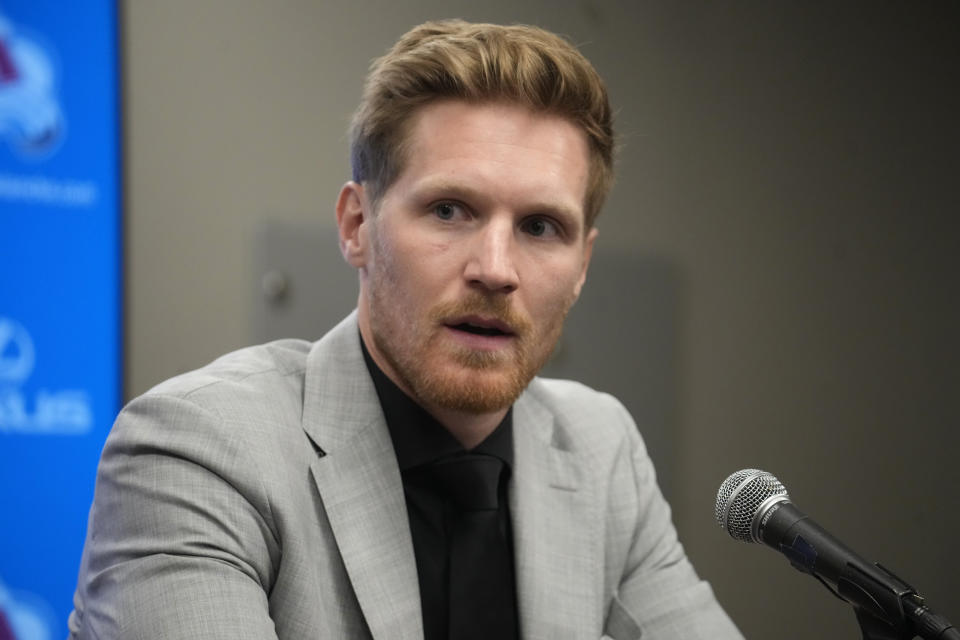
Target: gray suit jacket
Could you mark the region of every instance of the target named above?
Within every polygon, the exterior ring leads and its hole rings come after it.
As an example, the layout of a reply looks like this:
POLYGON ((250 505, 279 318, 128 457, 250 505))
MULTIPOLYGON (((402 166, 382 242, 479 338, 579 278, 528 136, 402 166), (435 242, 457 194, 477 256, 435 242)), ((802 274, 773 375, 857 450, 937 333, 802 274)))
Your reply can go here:
MULTIPOLYGON (((232 353, 197 371, 170 380, 131 402, 121 413, 107 441, 100 464, 70 628, 71 638, 230 638, 423 638, 418 582, 400 474, 386 424, 360 350, 354 314, 315 344, 290 339, 232 353)), ((597 638, 604 634, 617 638, 729 640, 742 637, 687 561, 655 481, 653 468, 631 418, 617 400, 573 382, 535 379, 514 406, 515 471, 510 491, 522 635, 526 639, 597 638)))

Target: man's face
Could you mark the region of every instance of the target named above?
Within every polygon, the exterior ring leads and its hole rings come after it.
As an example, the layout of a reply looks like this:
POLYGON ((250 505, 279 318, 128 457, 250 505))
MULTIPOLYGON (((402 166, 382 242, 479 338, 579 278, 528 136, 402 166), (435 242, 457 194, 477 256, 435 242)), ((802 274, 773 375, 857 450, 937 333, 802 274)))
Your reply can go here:
POLYGON ((356 193, 366 212, 358 236, 360 253, 352 262, 361 269, 359 318, 362 335, 376 362, 397 384, 424 406, 478 414, 502 410, 512 403, 547 360, 561 334, 563 322, 584 281, 595 232, 585 228, 584 204, 588 178, 588 144, 584 133, 564 118, 534 113, 520 106, 443 101, 423 107, 411 121, 407 167, 382 197, 376 212, 370 216, 370 204, 358 186, 356 193))

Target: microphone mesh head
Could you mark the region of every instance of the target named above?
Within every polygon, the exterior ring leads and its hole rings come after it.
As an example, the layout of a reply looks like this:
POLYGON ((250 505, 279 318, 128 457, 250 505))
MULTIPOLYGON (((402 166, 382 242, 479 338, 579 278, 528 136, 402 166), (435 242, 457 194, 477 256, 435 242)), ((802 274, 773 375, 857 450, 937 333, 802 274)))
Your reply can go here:
POLYGON ((752 527, 753 520, 762 504, 770 498, 777 496, 789 497, 783 484, 774 476, 767 472, 755 469, 744 469, 731 474, 720 486, 716 499, 715 514, 718 524, 728 532, 731 537, 740 541, 753 542, 752 527))

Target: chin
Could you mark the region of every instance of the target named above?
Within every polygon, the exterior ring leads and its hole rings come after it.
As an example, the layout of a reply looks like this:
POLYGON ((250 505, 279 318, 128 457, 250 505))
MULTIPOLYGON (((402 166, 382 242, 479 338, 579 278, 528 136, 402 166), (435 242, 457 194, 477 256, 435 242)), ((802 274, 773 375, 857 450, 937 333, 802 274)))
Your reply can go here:
POLYGON ((455 372, 440 368, 434 369, 435 375, 427 375, 423 383, 417 391, 422 400, 447 410, 473 414, 483 414, 503 410, 511 406, 527 386, 532 376, 524 376, 517 369, 498 370, 467 368, 460 366, 455 372))

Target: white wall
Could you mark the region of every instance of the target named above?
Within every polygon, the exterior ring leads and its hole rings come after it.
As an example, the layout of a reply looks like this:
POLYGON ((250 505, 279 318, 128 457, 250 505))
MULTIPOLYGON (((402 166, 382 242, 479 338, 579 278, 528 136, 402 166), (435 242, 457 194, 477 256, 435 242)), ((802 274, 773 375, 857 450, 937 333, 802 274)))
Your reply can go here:
POLYGON ((960 622, 960 566, 953 543, 960 537, 960 476, 954 461, 960 440, 957 256, 958 46, 956 3, 866 4, 634 2, 484 2, 345 2, 241 0, 122 2, 125 55, 127 275, 127 396, 250 341, 252 297, 251 235, 259 220, 332 220, 332 200, 349 173, 344 132, 368 63, 414 23, 437 17, 532 22, 572 36, 609 81, 622 141, 618 183, 600 223, 600 241, 657 258, 678 273, 680 311, 678 373, 673 502, 677 524, 695 562, 749 638, 857 638, 853 614, 773 553, 729 542, 711 521, 713 494, 726 474, 748 465, 771 469, 787 484, 799 505, 870 558, 881 559, 926 593, 931 603, 960 622))

